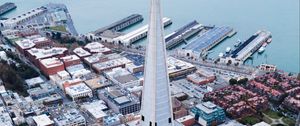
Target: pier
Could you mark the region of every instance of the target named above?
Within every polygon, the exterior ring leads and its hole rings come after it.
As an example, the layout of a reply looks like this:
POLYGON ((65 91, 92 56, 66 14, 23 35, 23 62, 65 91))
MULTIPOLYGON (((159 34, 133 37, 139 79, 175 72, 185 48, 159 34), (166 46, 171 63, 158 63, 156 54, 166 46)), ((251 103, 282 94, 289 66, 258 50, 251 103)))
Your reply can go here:
POLYGON ((104 27, 101 28, 93 32, 93 34, 97 36, 101 35, 104 31, 111 30, 113 32, 121 31, 122 30, 130 26, 139 22, 143 21, 143 19, 142 15, 138 14, 133 14, 131 15, 116 22, 115 22, 108 26, 104 27))
POLYGON ((18 7, 13 3, 9 2, 5 3, 4 4, 0 6, 0 16, 1 16, 6 13, 18 7))
POLYGON ((166 47, 168 49, 174 48, 176 46, 182 42, 186 39, 194 35, 200 31, 202 27, 201 28, 201 23, 200 25, 197 21, 193 21, 191 22, 177 30, 173 32, 165 37, 166 47))
MULTIPOLYGON (((144 26, 143 26, 140 28, 126 34, 122 36, 116 38, 115 41, 116 43, 116 40, 119 44, 120 43, 124 45, 130 45, 139 40, 147 36, 148 30, 148 24, 144 26)), ((164 19, 163 17, 163 23, 164 27, 166 27, 173 23, 172 22, 170 18, 165 17, 164 19)))
POLYGON ((208 50, 212 49, 215 46, 224 40, 225 38, 233 36, 235 32, 232 28, 228 27, 212 27, 212 28, 208 30, 202 34, 195 40, 191 42, 187 45, 181 50, 180 51, 181 55, 185 55, 189 57, 196 58, 206 56, 208 50))
POLYGON ((248 39, 238 47, 231 53, 231 58, 233 58, 239 61, 241 61, 243 62, 259 49, 263 44, 263 43, 268 41, 272 36, 271 37, 271 32, 262 30, 261 30, 257 32, 248 39))

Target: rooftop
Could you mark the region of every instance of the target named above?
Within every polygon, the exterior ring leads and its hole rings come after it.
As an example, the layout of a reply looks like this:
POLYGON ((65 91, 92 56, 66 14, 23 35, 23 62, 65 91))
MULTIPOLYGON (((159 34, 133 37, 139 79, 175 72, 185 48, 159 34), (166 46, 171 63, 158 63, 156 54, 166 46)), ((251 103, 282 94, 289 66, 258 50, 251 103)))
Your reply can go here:
POLYGON ((33 48, 29 50, 28 51, 29 55, 30 53, 31 55, 36 57, 36 59, 40 59, 45 58, 52 57, 52 56, 64 54, 67 50, 67 48, 59 47, 54 47, 52 48, 43 49, 41 48, 33 48))
POLYGON ((80 47, 76 48, 72 51, 77 55, 77 56, 82 57, 90 56, 91 54, 87 51, 80 47))
POLYGON ((105 104, 105 102, 101 100, 98 100, 91 103, 88 103, 81 106, 82 108, 86 110, 90 113, 91 113, 94 118, 99 119, 97 118, 102 118, 108 115, 104 112, 102 111, 108 109, 108 108, 105 104))
POLYGON ((188 50, 192 50, 196 52, 201 52, 202 50, 207 48, 212 44, 217 41, 219 41, 219 39, 225 36, 233 30, 232 28, 228 27, 214 27, 206 32, 201 36, 199 37, 195 40, 184 47, 184 49, 188 50))
POLYGON ((15 42, 21 49, 29 49, 35 46, 35 44, 32 40, 28 39, 22 39, 15 42))
POLYGON ((173 57, 168 57, 167 61, 168 71, 170 73, 176 72, 184 69, 194 68, 195 66, 193 64, 186 62, 183 61, 175 58, 173 57))
POLYGON ((81 59, 77 56, 75 55, 69 55, 67 56, 59 58, 63 60, 63 62, 67 62, 79 60, 81 59))
POLYGON ((68 124, 72 122, 78 122, 85 121, 85 118, 80 114, 78 110, 74 109, 71 109, 64 112, 65 113, 58 114, 58 116, 54 119, 56 123, 59 123, 60 125, 64 125, 68 124))
POLYGON ((196 105, 196 107, 207 114, 209 114, 219 110, 220 108, 216 105, 211 102, 204 102, 204 103, 196 105))
POLYGON ((46 114, 42 114, 44 115, 34 116, 33 119, 37 125, 38 126, 47 126, 55 124, 54 123, 46 114))
POLYGON ((68 94, 72 95, 76 95, 84 93, 92 92, 90 88, 85 84, 83 83, 78 83, 80 84, 72 85, 70 86, 65 88, 65 89, 67 93, 68 94))
POLYGON ((27 85, 31 85, 40 84, 44 82, 46 82, 40 77, 34 77, 36 78, 26 79, 25 81, 27 85))
POLYGON ((100 88, 107 85, 104 84, 104 82, 102 82, 100 77, 96 77, 98 78, 89 79, 91 80, 86 80, 85 82, 91 89, 95 89, 100 88))
POLYGON ((40 63, 47 68, 50 68, 59 66, 63 65, 63 62, 57 58, 55 57, 51 57, 53 58, 44 59, 40 60, 40 63))
POLYGON ((100 70, 113 67, 119 66, 119 65, 131 63, 133 61, 131 61, 124 57, 116 59, 115 59, 104 62, 94 64, 93 67, 95 67, 95 68, 100 70))

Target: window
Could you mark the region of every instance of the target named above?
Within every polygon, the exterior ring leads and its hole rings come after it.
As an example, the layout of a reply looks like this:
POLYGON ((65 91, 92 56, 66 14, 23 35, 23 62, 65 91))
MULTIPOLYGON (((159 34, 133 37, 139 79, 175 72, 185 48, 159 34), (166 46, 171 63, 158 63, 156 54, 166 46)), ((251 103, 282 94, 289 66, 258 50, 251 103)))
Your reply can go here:
POLYGON ((150 120, 149 125, 150 126, 152 126, 152 122, 150 120))
POLYGON ((144 121, 144 116, 142 115, 141 119, 142 117, 142 121, 144 121))

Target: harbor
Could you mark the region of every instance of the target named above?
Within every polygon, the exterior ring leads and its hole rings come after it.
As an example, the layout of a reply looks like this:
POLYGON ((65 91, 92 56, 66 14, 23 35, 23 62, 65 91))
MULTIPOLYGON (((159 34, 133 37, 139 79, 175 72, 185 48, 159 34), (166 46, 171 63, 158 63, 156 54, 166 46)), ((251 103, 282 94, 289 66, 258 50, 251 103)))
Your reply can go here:
POLYGON ((129 16, 124 18, 109 25, 101 28, 97 30, 92 33, 93 34, 96 36, 100 36, 103 32, 109 30, 113 32, 117 32, 123 30, 128 27, 139 22, 143 21, 143 19, 142 15, 138 14, 133 14, 129 16))
POLYGON ((179 29, 173 32, 165 37, 166 47, 168 49, 174 48, 175 47, 180 44, 180 43, 185 41, 185 40, 199 32, 203 27, 201 27, 201 24, 200 24, 196 21, 195 20, 191 22, 186 25, 185 25, 179 29))
MULTIPOLYGON (((148 32, 148 28, 149 24, 145 25, 135 30, 124 35, 118 37, 114 39, 114 41, 120 43, 124 45, 130 45, 139 40, 146 37, 148 32)), ((169 18, 165 17, 164 19, 163 17, 163 23, 164 27, 166 27, 172 24, 172 20, 169 18)))
POLYGON ((271 41, 271 36, 272 38, 271 32, 263 30, 260 30, 258 31, 245 41, 242 43, 234 50, 224 58, 222 58, 226 60, 224 61, 227 62, 230 60, 230 62, 237 63, 241 63, 245 62, 248 58, 256 52, 258 51, 261 53, 265 50, 261 50, 266 47, 267 43, 270 43, 271 41))
POLYGON ((0 6, 0 16, 4 15, 4 14, 17 8, 17 7, 14 3, 8 2, 6 3, 4 3, 4 4, 0 6))
POLYGON ((226 27, 221 27, 209 26, 207 31, 203 33, 202 32, 198 35, 200 36, 194 40, 178 51, 179 54, 180 52, 180 55, 184 55, 188 57, 194 58, 196 59, 200 57, 205 57, 210 49, 211 49, 218 44, 228 37, 230 37, 234 35, 236 32, 232 29, 234 28, 226 27))

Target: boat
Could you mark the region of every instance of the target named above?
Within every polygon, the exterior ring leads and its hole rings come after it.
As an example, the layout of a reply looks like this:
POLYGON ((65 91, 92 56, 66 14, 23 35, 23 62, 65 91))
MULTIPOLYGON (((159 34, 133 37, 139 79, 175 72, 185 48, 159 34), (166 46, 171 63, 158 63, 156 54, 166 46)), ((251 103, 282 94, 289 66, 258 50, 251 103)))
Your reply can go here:
POLYGON ((266 47, 268 45, 265 41, 265 43, 263 43, 262 47, 266 47))
POLYGON ((258 53, 260 54, 264 52, 265 50, 265 46, 264 48, 263 46, 259 48, 258 53))
POLYGON ((272 42, 272 38, 269 38, 267 41, 267 43, 271 43, 272 42))
POLYGON ((241 40, 237 39, 239 40, 233 45, 236 47, 237 47, 242 43, 241 40))
POLYGON ((229 47, 226 48, 226 53, 229 53, 231 50, 231 48, 229 47))
POLYGON ((219 53, 219 57, 223 57, 225 55, 223 53, 219 53))

